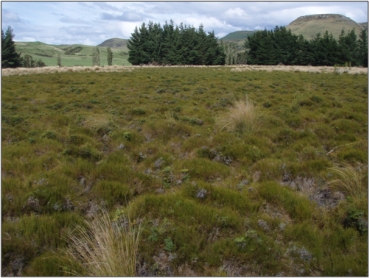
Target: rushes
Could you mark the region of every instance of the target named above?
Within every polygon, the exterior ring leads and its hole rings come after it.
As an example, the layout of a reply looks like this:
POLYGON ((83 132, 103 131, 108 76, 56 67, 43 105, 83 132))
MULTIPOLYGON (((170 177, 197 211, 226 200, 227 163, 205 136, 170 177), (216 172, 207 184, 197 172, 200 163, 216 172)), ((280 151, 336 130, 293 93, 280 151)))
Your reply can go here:
POLYGON ((351 165, 345 163, 343 167, 338 166, 338 165, 331 168, 330 169, 334 174, 337 178, 330 181, 329 184, 341 191, 347 196, 356 197, 360 198, 367 197, 368 194, 367 189, 367 182, 364 181, 364 175, 360 169, 357 169, 351 165))
POLYGON ((249 133, 257 131, 261 123, 260 118, 255 107, 252 102, 250 102, 247 97, 245 101, 240 100, 235 102, 233 106, 226 115, 222 117, 219 121, 222 126, 222 130, 225 129, 229 131, 235 131, 241 133, 245 132, 249 133))
POLYGON ((74 235, 70 234, 69 238, 70 242, 70 247, 67 253, 74 266, 76 262, 79 267, 74 270, 69 271, 71 275, 84 276, 136 276, 136 258, 141 227, 136 227, 129 221, 122 225, 111 221, 108 214, 105 212, 101 215, 95 216, 91 222, 87 223, 87 230, 79 226, 76 229, 78 235, 74 235))

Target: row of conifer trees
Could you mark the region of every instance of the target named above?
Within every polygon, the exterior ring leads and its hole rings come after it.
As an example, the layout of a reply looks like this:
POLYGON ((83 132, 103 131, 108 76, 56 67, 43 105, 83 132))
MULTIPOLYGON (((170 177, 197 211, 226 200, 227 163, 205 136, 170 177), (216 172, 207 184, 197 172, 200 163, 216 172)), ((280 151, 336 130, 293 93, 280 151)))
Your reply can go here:
POLYGON ((202 25, 197 29, 183 24, 182 23, 178 26, 174 26, 172 19, 169 24, 167 22, 162 26, 157 23, 150 22, 147 26, 143 22, 140 28, 136 27, 129 40, 127 46, 129 50, 129 56, 128 61, 134 65, 145 64, 159 64, 182 65, 221 65, 225 64, 225 54, 223 48, 219 45, 218 40, 215 36, 214 32, 205 32, 202 25))
POLYGON ((280 64, 289 65, 302 65, 325 66, 344 65, 361 66, 368 67, 368 36, 366 30, 362 30, 358 39, 354 30, 348 32, 342 31, 338 39, 336 39, 327 31, 323 34, 318 33, 314 38, 309 41, 304 39, 302 35, 296 36, 284 27, 277 27, 273 30, 269 30, 258 31, 248 37, 245 43, 245 48, 248 49, 247 54, 247 60, 248 64, 274 65, 280 64))

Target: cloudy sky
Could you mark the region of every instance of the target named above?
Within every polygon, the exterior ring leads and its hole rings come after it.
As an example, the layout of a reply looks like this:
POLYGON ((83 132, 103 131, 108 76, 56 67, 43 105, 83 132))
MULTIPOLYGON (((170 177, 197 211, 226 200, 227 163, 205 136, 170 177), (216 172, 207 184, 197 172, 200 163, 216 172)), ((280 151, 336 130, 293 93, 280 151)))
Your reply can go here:
POLYGON ((97 45, 109 38, 129 38, 135 27, 150 21, 163 24, 172 19, 176 25, 182 23, 198 28, 202 23, 206 32, 214 31, 217 37, 221 38, 231 32, 242 30, 272 29, 276 26, 285 26, 300 16, 312 14, 327 14, 332 13, 344 15, 359 23, 368 22, 368 2, 253 2, 155 2, 7 2, 1 2, 2 10, 2 27, 4 31, 10 25, 15 33, 14 41, 39 41, 50 44, 74 44, 97 45))

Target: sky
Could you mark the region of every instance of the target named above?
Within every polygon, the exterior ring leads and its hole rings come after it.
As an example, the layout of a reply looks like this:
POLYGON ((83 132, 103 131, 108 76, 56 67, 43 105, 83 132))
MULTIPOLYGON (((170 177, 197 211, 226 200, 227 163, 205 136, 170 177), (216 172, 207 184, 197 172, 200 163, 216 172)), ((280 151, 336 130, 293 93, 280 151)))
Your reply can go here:
POLYGON ((350 18, 358 23, 368 22, 368 1, 356 2, 263 2, 230 2, 226 1, 220 2, 216 1, 210 2, 27 2, 1 1, 2 28, 4 32, 10 25, 15 36, 13 41, 39 41, 49 44, 74 44, 97 45, 110 38, 118 38, 129 39, 134 30, 135 26, 139 27, 143 23, 150 22, 163 24, 172 20, 176 26, 181 23, 198 28, 202 23, 206 32, 214 31, 217 37, 221 38, 232 32, 242 30, 270 30, 277 26, 286 26, 300 16, 315 14, 340 14, 350 18))

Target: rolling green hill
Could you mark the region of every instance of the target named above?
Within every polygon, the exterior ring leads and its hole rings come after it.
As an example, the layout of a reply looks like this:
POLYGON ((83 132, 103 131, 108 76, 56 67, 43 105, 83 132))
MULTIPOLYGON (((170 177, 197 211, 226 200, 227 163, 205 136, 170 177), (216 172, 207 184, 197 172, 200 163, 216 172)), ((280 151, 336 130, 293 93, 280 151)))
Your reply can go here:
MULTIPOLYGON (((48 66, 56 66, 58 54, 61 56, 62 66, 92 66, 92 57, 91 57, 94 46, 82 45, 83 44, 63 45, 51 45, 40 42, 15 42, 16 50, 19 53, 23 56, 27 54, 32 56, 34 60, 40 59, 48 66)), ((126 46, 121 47, 112 47, 113 57, 113 65, 131 65, 127 60, 128 56, 128 50, 126 46)), ((100 61, 101 65, 107 65, 107 52, 105 46, 99 46, 100 54, 100 61)))

